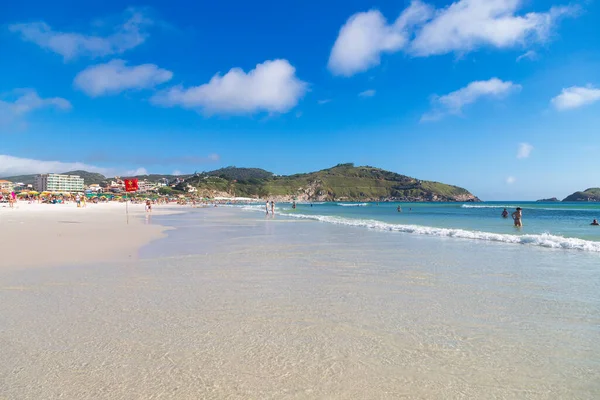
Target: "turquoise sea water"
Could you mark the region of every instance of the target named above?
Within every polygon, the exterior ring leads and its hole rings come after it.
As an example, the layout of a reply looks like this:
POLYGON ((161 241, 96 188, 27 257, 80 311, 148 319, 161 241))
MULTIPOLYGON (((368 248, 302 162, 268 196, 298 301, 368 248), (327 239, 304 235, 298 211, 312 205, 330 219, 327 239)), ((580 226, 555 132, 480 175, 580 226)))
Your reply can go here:
MULTIPOLYGON (((500 242, 596 252, 600 252, 600 226, 590 226, 593 219, 600 219, 600 203, 561 203, 512 202, 456 203, 345 203, 301 203, 294 209, 287 203, 278 204, 277 213, 291 217, 318 220, 322 222, 357 226, 373 229, 396 231, 414 234, 500 242), (505 219, 500 216, 505 207, 511 214, 517 206, 523 209, 523 228, 515 228, 511 217, 505 219), (397 211, 398 206, 402 207, 402 212, 397 211)), ((260 211, 264 209, 264 205, 255 205, 242 207, 251 210, 260 211)))

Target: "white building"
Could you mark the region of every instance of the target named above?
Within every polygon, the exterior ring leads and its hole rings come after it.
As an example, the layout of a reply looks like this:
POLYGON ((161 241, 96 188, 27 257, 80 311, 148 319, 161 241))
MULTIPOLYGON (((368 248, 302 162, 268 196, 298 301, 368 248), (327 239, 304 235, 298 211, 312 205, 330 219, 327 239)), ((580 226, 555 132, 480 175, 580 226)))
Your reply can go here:
POLYGON ((91 184, 88 186, 88 190, 93 193, 103 193, 103 188, 98 184, 91 184))
POLYGON ((35 189, 41 192, 45 191, 52 192, 84 192, 84 179, 79 176, 75 175, 47 174, 43 174, 36 177, 35 189))

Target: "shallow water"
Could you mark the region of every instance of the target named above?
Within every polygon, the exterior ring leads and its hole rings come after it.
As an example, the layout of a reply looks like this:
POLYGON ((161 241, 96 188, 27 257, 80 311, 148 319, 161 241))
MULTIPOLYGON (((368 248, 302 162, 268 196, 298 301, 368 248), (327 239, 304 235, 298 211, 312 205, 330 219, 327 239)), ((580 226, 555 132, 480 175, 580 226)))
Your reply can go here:
POLYGON ((460 398, 591 399, 600 397, 600 274, 598 254, 389 232, 278 217, 269 220, 259 215, 228 210, 202 209, 185 215, 154 217, 154 221, 177 226, 166 238, 142 250, 143 260, 128 264, 18 271, 0 274, 0 398, 18 399, 243 398, 422 398, 445 399, 460 398))
MULTIPOLYGON (((278 206, 278 212, 291 217, 354 226, 361 226, 373 229, 388 230, 434 236, 452 237, 484 241, 491 241, 594 252, 600 253, 600 227, 590 225, 593 219, 600 219, 600 203, 549 203, 527 202, 445 203, 383 203, 334 203, 298 204, 296 209, 292 209, 292 204, 283 203, 278 206), (502 219, 501 214, 505 207, 511 214, 518 207, 522 207, 524 227, 515 229, 511 216, 502 219), (397 212, 397 207, 401 207, 401 212, 397 212)), ((247 205, 240 208, 250 211, 263 211, 263 205, 247 205)))

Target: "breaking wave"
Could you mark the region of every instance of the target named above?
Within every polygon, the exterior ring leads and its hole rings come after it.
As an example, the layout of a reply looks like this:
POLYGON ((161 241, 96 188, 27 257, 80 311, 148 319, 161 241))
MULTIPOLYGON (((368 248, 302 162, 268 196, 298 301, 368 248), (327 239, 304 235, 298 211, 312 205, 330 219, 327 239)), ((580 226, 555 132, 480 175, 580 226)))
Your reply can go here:
POLYGON ((447 237, 485 241, 537 246, 546 248, 576 250, 600 253, 600 242, 589 241, 576 238, 569 238, 548 234, 517 235, 507 234, 502 234, 479 231, 471 231, 462 229, 427 227, 429 226, 392 224, 374 220, 364 220, 330 216, 295 214, 286 215, 293 218, 309 219, 327 223, 350 226, 363 227, 370 229, 399 232, 440 237, 447 237))

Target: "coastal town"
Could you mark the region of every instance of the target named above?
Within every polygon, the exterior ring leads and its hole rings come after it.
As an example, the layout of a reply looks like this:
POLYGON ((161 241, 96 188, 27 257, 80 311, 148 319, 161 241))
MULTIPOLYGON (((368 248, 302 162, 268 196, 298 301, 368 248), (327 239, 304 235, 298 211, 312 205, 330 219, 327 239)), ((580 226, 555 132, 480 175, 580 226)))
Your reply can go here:
MULTIPOLYGON (((125 178, 115 177, 107 182, 86 184, 85 179, 78 175, 48 173, 36 175, 34 183, 14 182, 7 180, 0 180, 0 202, 11 203, 18 200, 36 200, 40 202, 61 202, 78 196, 89 199, 95 202, 121 199, 126 193, 131 197, 150 197, 154 199, 161 197, 169 197, 173 188, 180 184, 183 180, 177 177, 171 181, 164 179, 158 182, 151 182, 146 179, 136 180, 138 188, 132 193, 128 193, 125 186, 125 178)), ((197 189, 190 186, 186 191, 181 193, 182 197, 184 192, 191 198, 197 189)))

